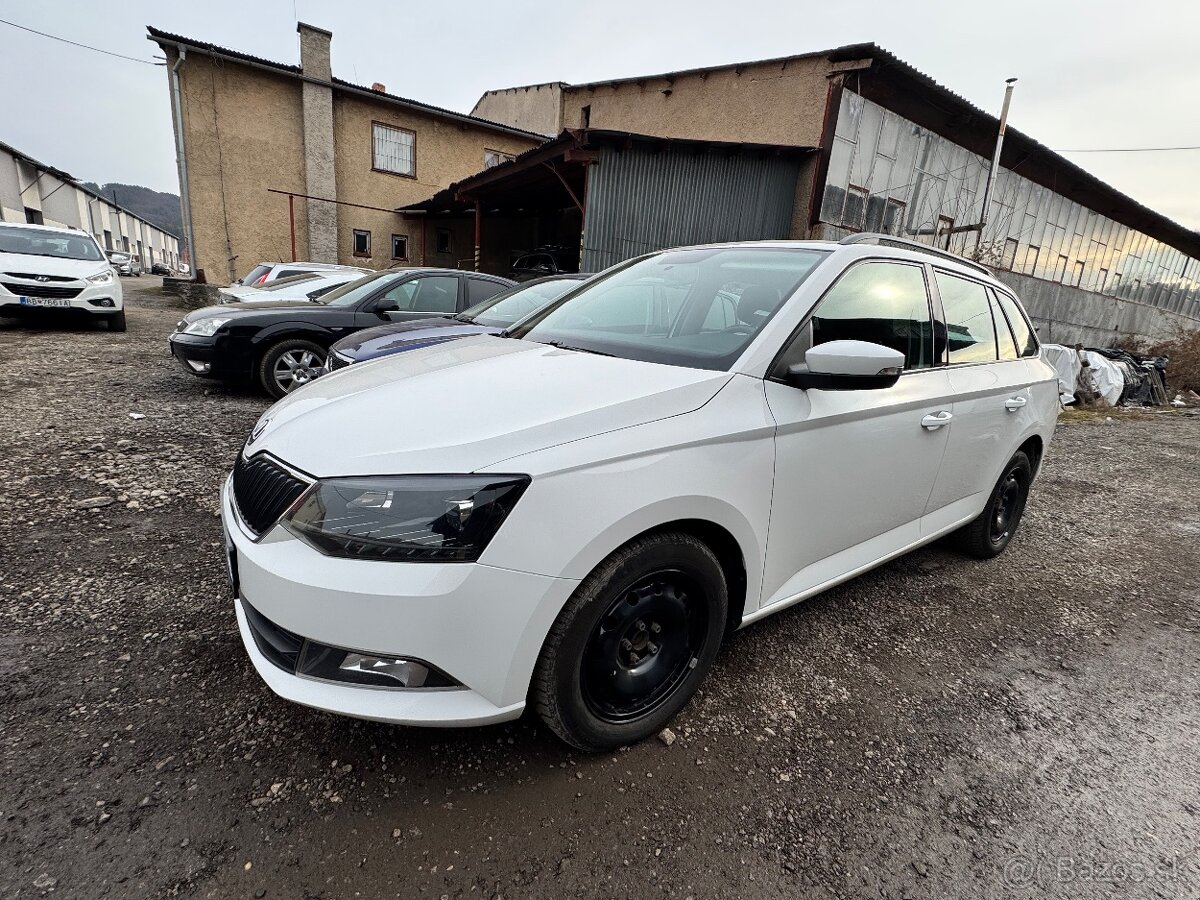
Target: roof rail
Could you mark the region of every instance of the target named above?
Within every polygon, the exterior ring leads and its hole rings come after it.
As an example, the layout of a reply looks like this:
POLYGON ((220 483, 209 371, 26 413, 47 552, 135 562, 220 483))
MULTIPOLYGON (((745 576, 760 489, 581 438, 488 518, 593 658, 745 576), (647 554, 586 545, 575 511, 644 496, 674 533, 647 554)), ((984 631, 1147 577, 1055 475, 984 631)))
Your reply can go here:
POLYGON ((975 269, 993 278, 993 272, 985 266, 981 264, 945 250, 927 245, 920 242, 883 233, 862 232, 850 234, 840 240, 838 244, 847 245, 864 243, 895 247, 920 252, 950 260, 975 269))

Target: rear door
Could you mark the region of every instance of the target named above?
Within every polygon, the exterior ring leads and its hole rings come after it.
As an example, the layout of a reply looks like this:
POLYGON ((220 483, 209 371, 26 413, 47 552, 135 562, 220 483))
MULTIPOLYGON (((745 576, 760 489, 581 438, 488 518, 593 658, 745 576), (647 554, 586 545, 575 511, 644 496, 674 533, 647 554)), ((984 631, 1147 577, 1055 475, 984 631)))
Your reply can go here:
POLYGON ((953 419, 952 392, 935 335, 925 267, 922 263, 890 259, 861 261, 848 269, 832 286, 774 364, 765 385, 766 399, 777 424, 774 486, 763 587, 764 605, 789 600, 872 564, 921 539, 920 520, 936 480, 953 419), (790 364, 804 362, 804 352, 812 345, 841 339, 870 341, 902 351, 906 358, 905 371, 894 386, 884 389, 843 391, 795 388, 779 380, 790 364))
POLYGON ((990 491, 1035 414, 1030 386, 1043 377, 1036 364, 1036 346, 1030 335, 1020 348, 990 285, 934 266, 934 282, 946 328, 949 358, 947 371, 955 397, 954 422, 950 429, 945 459, 927 508, 927 532, 936 531, 981 510, 990 491), (1033 351, 1034 357, 1022 357, 1021 352, 1033 351))

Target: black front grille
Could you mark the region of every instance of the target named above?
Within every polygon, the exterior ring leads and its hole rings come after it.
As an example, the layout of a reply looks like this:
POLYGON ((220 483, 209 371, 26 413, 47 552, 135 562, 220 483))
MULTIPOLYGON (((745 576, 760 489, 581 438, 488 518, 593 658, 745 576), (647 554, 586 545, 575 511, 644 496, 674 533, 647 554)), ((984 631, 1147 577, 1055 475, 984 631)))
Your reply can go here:
POLYGON ((82 287, 54 287, 41 284, 21 284, 10 282, 2 282, 4 287, 13 294, 42 298, 72 299, 82 292, 82 287))
POLYGON ((295 672, 304 643, 304 638, 284 629, 272 622, 243 600, 242 607, 256 645, 261 653, 274 665, 291 673, 295 672))
POLYGON ((7 277, 31 280, 38 280, 50 282, 71 282, 79 279, 68 276, 62 276, 42 275, 34 273, 3 272, 7 277))
POLYGON ((243 522, 257 535, 271 527, 288 508, 308 487, 307 483, 295 477, 265 456, 261 455, 248 459, 240 455, 233 470, 233 498, 243 522))

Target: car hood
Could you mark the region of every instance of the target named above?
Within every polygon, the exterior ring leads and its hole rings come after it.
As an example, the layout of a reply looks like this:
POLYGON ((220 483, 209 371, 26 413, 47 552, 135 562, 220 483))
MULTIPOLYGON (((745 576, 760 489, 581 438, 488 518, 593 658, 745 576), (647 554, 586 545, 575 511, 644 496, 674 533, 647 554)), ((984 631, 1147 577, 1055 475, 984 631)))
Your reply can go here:
POLYGON ((290 394, 266 412, 262 433, 246 447, 249 454, 263 450, 314 476, 471 472, 535 450, 690 412, 706 404, 732 376, 727 373, 655 364, 560 349, 524 340, 479 336, 389 356, 367 365, 347 366, 290 394))
POLYGON ((308 312, 312 310, 315 304, 310 301, 272 301, 238 302, 229 304, 205 307, 192 311, 185 315, 183 321, 191 323, 202 319, 214 317, 232 318, 264 311, 285 312, 290 309, 298 309, 308 312))
POLYGON ((448 317, 384 325, 370 328, 352 334, 335 343, 331 349, 357 360, 369 359, 394 352, 410 344, 444 340, 481 334, 494 334, 503 329, 476 325, 448 317))
POLYGON ((83 279, 113 267, 107 260, 82 260, 27 254, 0 252, 0 273, 40 274, 83 279))

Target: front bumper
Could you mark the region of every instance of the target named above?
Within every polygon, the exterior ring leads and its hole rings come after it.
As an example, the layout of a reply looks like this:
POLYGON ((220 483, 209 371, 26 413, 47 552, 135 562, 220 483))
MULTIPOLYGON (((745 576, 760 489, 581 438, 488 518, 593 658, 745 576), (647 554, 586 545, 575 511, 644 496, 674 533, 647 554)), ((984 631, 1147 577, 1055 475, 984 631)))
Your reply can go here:
POLYGON ((70 297, 47 297, 38 296, 47 285, 32 283, 26 284, 16 279, 5 279, 5 283, 0 283, 0 315, 11 316, 28 316, 46 314, 100 316, 110 316, 123 309, 123 294, 119 283, 115 280, 105 285, 96 285, 86 282, 56 282, 47 286, 64 291, 77 290, 77 295, 70 297), (36 305, 21 301, 23 297, 33 301, 36 305), (43 302, 53 302, 52 306, 39 305, 43 302), (22 288, 28 288, 27 294, 22 288))
POLYGON ((323 710, 382 722, 429 726, 480 725, 517 718, 523 710, 533 669, 548 630, 579 581, 474 564, 419 564, 342 559, 325 556, 277 525, 255 542, 244 530, 232 505, 228 480, 222 492, 222 519, 236 558, 238 623, 246 649, 256 670, 273 691, 286 699, 323 710), (280 628, 318 643, 365 652, 422 660, 451 676, 461 688, 384 688, 313 679, 288 672, 271 662, 259 649, 250 630, 244 602, 280 628))
POLYGON ((232 380, 242 380, 252 377, 253 359, 230 344, 229 338, 223 335, 213 336, 190 335, 175 331, 169 337, 169 346, 172 354, 186 372, 199 377, 232 380))

